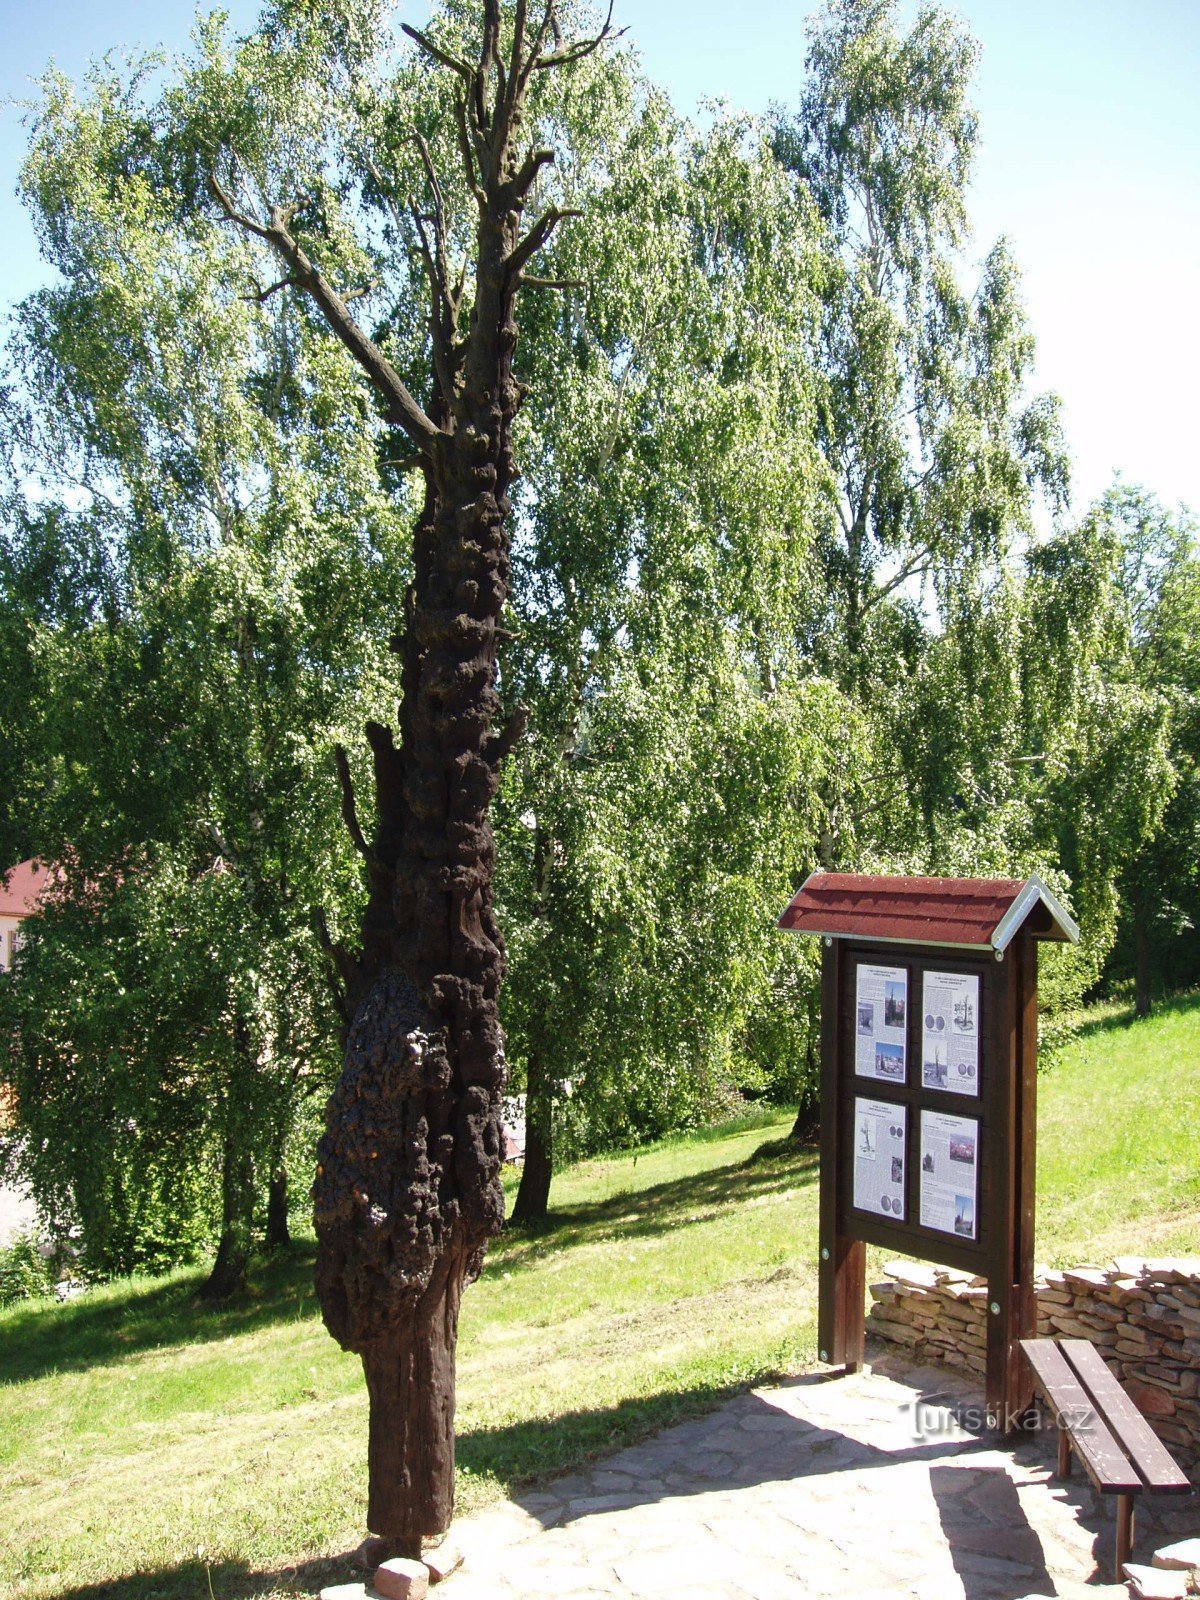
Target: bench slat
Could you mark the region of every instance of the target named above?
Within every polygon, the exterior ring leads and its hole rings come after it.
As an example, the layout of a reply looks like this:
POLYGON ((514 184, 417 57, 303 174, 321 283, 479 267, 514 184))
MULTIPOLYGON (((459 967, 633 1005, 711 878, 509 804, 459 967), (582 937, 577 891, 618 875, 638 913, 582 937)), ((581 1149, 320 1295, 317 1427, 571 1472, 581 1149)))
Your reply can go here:
POLYGON ((1070 1437, 1089 1476, 1102 1493, 1140 1492, 1143 1487, 1142 1480, 1097 1412, 1097 1408, 1053 1340, 1022 1340, 1021 1344, 1057 1421, 1062 1413, 1067 1413, 1070 1437))
POLYGON ((1063 1339, 1058 1346, 1101 1413, 1107 1425, 1143 1479, 1147 1489, 1155 1492, 1186 1493, 1191 1488, 1188 1480, 1142 1414, 1106 1365, 1097 1349, 1086 1339, 1063 1339))

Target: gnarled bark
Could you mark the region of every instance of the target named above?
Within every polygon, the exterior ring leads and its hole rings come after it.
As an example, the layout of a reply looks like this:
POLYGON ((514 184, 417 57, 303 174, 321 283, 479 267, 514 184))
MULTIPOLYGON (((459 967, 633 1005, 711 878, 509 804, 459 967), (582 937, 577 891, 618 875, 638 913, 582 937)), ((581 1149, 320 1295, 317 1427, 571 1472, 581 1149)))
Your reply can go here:
MULTIPOLYGON (((568 212, 550 208, 522 233, 525 201, 552 151, 519 148, 525 101, 532 74, 578 61, 612 35, 608 20, 595 38, 564 44, 549 0, 535 28, 518 0, 506 42, 499 0, 482 0, 482 38, 477 58, 467 62, 406 26, 427 54, 458 77, 456 108, 463 173, 478 210, 470 327, 460 334, 465 275, 452 272, 442 188, 423 137, 414 133, 428 180, 431 214, 409 205, 413 244, 428 277, 432 395, 423 408, 381 349, 365 334, 295 226, 306 201, 271 204, 264 220, 251 216, 236 202, 237 161, 229 158, 225 182, 212 173, 209 188, 227 219, 274 252, 287 271, 281 283, 307 295, 376 390, 389 422, 408 433, 425 477, 425 502, 414 532, 414 575, 397 647, 402 661, 398 737, 377 723, 366 728, 374 760, 376 823, 370 843, 360 825, 345 752, 337 755, 347 830, 364 859, 369 894, 358 957, 328 941, 347 1030, 345 1068, 329 1103, 314 1189, 318 1292, 326 1325, 343 1346, 362 1355, 371 1400, 369 1527, 411 1554, 448 1524, 453 1502, 454 1361, 461 1290, 479 1271, 486 1242, 503 1224, 501 1095, 506 1071, 497 1009, 505 954, 491 905, 495 847, 488 818, 502 760, 523 722, 518 712, 495 733, 497 628, 509 586, 508 492, 515 476, 510 438, 521 394, 511 368, 518 335, 514 307, 522 287, 562 287, 524 271, 568 212)), ((387 177, 369 162, 376 186, 387 195, 387 177)), ((390 195, 394 215, 401 215, 406 198, 390 195)))
POLYGON ((404 647, 403 739, 398 752, 378 731, 374 737, 380 824, 373 852, 376 888, 364 922, 364 969, 370 980, 351 1023, 345 1069, 330 1103, 315 1189, 319 1290, 325 1322, 339 1342, 363 1355, 372 1405, 370 1528, 409 1550, 446 1527, 452 1506, 454 1359, 461 1288, 479 1272, 484 1246, 504 1221, 501 1189, 503 1048, 498 1012, 504 946, 492 912, 493 839, 487 813, 499 779, 491 728, 500 703, 494 688, 496 629, 508 582, 507 489, 513 473, 509 435, 518 397, 510 363, 517 336, 508 295, 487 391, 440 448, 428 477, 427 512, 417 529, 417 573, 404 647))

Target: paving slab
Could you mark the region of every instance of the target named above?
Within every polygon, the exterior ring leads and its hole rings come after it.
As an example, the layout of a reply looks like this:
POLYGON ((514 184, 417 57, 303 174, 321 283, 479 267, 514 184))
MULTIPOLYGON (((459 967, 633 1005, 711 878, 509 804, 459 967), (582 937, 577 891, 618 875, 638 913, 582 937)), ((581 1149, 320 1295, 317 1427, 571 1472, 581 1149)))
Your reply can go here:
MULTIPOLYGON (((851 1377, 815 1371, 732 1399, 707 1417, 690 1420, 562 1480, 455 1524, 454 1537, 464 1564, 437 1587, 444 1600, 782 1600, 884 1600, 1018 1600, 1042 1595, 1064 1600, 1127 1600, 1127 1587, 1111 1583, 1114 1542, 1113 1508, 1082 1481, 1053 1479, 1054 1439, 1031 1433, 1011 1443, 982 1431, 982 1397, 964 1377, 887 1355, 851 1377)), ((1200 1535, 1200 1505, 1193 1497, 1160 1511, 1146 1498, 1138 1506, 1136 1558, 1148 1562, 1165 1533, 1200 1535)))

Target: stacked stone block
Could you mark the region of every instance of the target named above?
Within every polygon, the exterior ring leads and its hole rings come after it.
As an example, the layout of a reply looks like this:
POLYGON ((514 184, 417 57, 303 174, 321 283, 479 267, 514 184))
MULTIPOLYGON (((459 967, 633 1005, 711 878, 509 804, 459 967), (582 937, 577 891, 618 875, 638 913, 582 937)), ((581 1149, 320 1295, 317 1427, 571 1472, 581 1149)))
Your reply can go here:
MULTIPOLYGON (((1110 1267, 1038 1272, 1035 1282, 1040 1336, 1085 1338, 1094 1344, 1156 1431, 1185 1467, 1200 1465, 1200 1258, 1166 1259, 1119 1257, 1110 1267)), ((982 1377, 985 1370, 987 1299, 986 1280, 960 1271, 910 1262, 892 1262, 885 1268, 887 1282, 872 1285, 868 1332, 908 1348, 917 1360, 939 1360, 982 1377)))

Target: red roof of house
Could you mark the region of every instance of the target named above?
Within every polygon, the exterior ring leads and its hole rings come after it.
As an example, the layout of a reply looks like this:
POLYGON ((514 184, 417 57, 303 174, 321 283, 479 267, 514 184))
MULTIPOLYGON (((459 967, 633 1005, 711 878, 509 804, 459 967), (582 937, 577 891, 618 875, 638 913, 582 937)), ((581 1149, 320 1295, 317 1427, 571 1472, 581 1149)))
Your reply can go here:
POLYGON ((48 882, 48 874, 45 865, 35 859, 29 859, 10 869, 0 880, 0 915, 22 917, 29 915, 36 909, 37 903, 48 882))
POLYGON ((1037 875, 1024 880, 878 876, 816 871, 801 887, 778 921, 781 929, 839 937, 854 937, 895 942, 1003 950, 1038 907, 1043 907, 1033 929, 1036 937, 1076 943, 1079 930, 1070 915, 1037 875))

